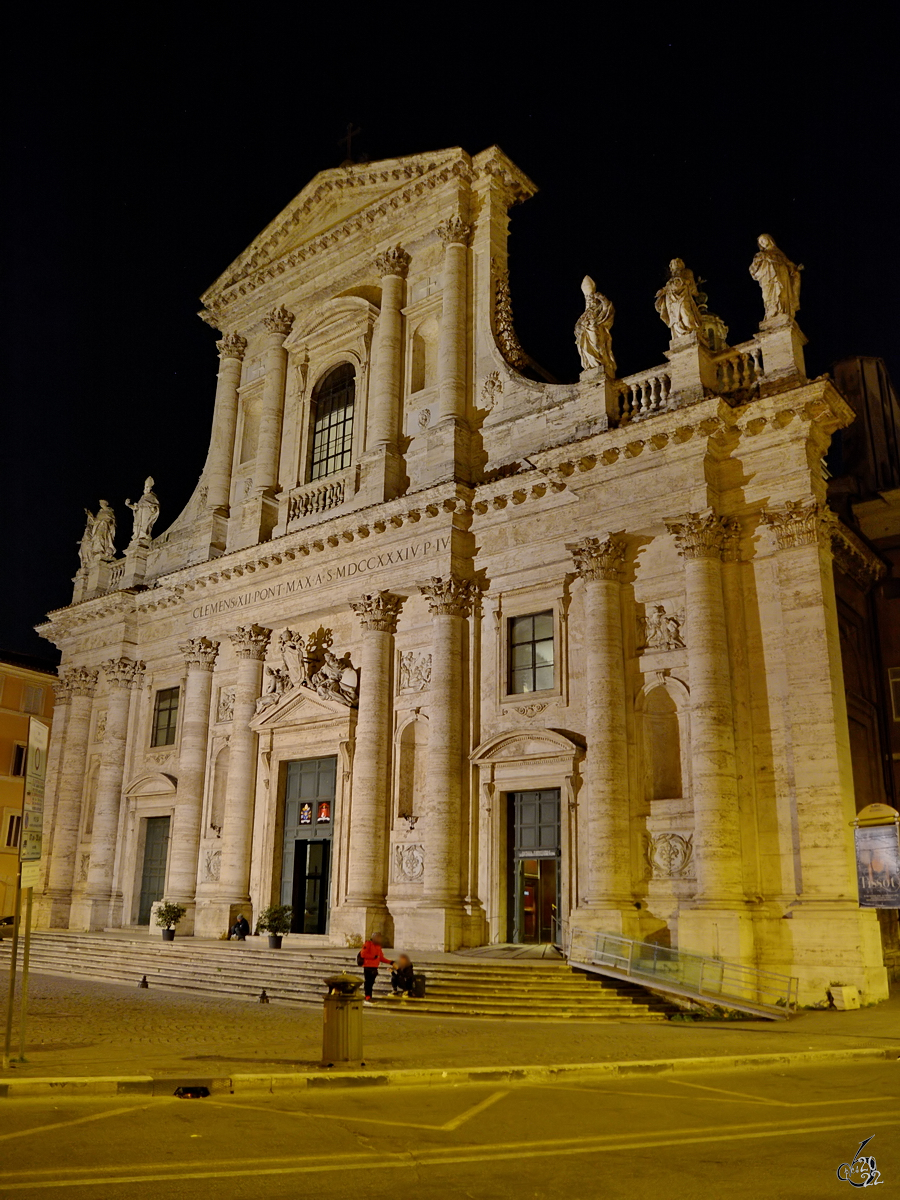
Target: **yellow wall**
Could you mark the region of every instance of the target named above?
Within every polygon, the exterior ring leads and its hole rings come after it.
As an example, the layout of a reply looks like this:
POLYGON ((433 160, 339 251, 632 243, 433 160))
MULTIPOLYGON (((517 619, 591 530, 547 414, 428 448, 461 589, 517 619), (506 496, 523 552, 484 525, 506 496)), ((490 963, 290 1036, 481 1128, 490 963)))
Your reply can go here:
POLYGON ((56 676, 25 667, 6 663, 0 660, 0 918, 13 914, 18 860, 18 844, 8 847, 7 840, 10 835, 10 817, 21 812, 25 777, 13 775, 16 743, 24 745, 27 741, 29 716, 34 715, 49 724, 52 720, 54 697, 52 685, 56 676), (42 689, 39 710, 31 714, 25 711, 28 687, 42 689))

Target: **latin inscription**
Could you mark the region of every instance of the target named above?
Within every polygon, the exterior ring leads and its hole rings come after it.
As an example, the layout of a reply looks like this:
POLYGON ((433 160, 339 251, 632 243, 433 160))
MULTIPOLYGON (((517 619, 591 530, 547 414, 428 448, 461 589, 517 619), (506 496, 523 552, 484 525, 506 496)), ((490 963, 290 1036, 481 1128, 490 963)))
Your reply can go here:
POLYGON ((397 565, 440 553, 450 546, 450 536, 445 536, 359 559, 337 566, 322 567, 319 571, 195 607, 191 615, 196 619, 252 606, 262 602, 322 587, 374 571, 387 566, 397 565))

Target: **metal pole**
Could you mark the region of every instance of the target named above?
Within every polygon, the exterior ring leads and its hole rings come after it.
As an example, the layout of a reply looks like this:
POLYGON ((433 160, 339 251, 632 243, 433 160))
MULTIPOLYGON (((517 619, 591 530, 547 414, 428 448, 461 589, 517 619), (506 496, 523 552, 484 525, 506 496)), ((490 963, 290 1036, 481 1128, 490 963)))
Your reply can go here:
POLYGON ((19 1053, 19 1061, 25 1062, 25 1038, 28 995, 30 937, 32 916, 32 909, 33 887, 27 887, 26 892, 25 925, 24 930, 21 995, 20 1000, 19 1053))
POLYGON ((12 1036, 13 1010, 15 995, 15 984, 17 964, 18 940, 21 906, 21 861, 18 865, 12 944, 11 948, 4 1047, 3 1056, 3 1068, 8 1070, 10 1063, 10 1051, 12 1036))

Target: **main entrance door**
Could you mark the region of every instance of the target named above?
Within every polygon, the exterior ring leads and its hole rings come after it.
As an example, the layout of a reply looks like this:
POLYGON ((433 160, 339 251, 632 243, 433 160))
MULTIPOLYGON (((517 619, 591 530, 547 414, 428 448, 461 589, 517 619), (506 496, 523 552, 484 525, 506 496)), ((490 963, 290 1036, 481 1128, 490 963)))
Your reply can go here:
POLYGON ((552 942, 558 940, 558 914, 560 898, 560 792, 558 788, 508 793, 510 848, 510 940, 519 943, 537 943, 552 942))
POLYGON ((168 851, 170 818, 167 816, 146 818, 145 842, 138 919, 140 925, 149 925, 152 904, 164 896, 168 851))
POLYGON ((330 865, 334 810, 337 758, 333 757, 296 761, 286 763, 281 891, 281 903, 293 907, 292 932, 311 934, 327 933, 329 904, 330 865))

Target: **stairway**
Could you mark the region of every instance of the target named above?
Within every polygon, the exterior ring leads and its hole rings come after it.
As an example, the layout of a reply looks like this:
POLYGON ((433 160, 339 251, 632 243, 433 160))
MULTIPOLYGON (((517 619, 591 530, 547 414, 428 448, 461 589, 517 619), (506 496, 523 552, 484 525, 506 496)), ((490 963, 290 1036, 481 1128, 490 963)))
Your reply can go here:
MULTIPOLYGON (((31 971, 136 986, 145 975, 150 986, 201 994, 224 995, 255 1001, 264 988, 271 1000, 321 1005, 325 977, 345 970, 361 975, 355 961, 356 952, 294 948, 288 940, 283 950, 271 951, 254 939, 246 944, 193 941, 190 937, 165 944, 147 935, 124 936, 68 931, 38 931, 31 936, 31 971)), ((390 996, 389 971, 382 968, 374 994, 382 1012, 433 1016, 656 1021, 665 1019, 667 1008, 639 986, 597 979, 575 971, 563 962, 528 960, 517 964, 422 954, 415 956, 416 969, 428 975, 427 996, 422 999, 395 999, 390 996)), ((0 964, 7 965, 9 941, 0 944, 0 964)))

